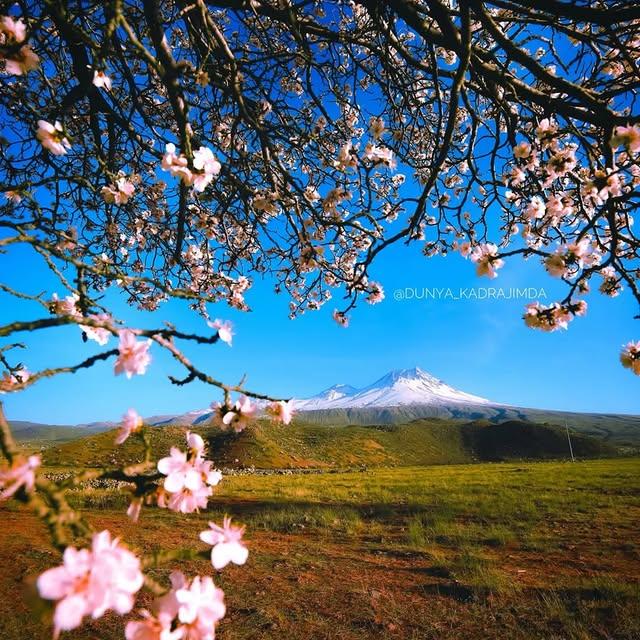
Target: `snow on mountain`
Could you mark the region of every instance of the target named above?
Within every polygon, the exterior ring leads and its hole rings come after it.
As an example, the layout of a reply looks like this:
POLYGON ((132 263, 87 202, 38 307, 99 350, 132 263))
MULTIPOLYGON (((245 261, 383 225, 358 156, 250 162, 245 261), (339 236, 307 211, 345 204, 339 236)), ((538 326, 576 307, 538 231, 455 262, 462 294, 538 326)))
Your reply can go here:
POLYGON ((406 405, 443 405, 451 403, 484 404, 492 404, 487 399, 457 390, 417 367, 409 369, 393 370, 372 384, 361 389, 356 389, 348 385, 336 385, 308 399, 295 400, 295 405, 298 411, 374 407, 390 407, 406 405))
MULTIPOLYGON (((462 404, 479 405, 491 405, 489 400, 457 390, 419 368, 396 370, 390 372, 369 386, 359 389, 347 384, 336 384, 309 398, 293 400, 297 412, 326 410, 331 409, 399 407, 403 406, 422 406, 443 407, 462 404)), ((178 415, 156 416, 146 419, 147 423, 158 426, 168 424, 189 426, 209 423, 212 416, 211 409, 202 409, 178 415)), ((266 403, 258 401, 258 406, 263 407, 266 403)))
POLYGON ((296 408, 300 408, 304 403, 304 410, 324 409, 328 403, 334 403, 342 400, 346 400, 354 394, 358 393, 358 389, 350 385, 344 384, 337 384, 307 399, 294 401, 296 408))

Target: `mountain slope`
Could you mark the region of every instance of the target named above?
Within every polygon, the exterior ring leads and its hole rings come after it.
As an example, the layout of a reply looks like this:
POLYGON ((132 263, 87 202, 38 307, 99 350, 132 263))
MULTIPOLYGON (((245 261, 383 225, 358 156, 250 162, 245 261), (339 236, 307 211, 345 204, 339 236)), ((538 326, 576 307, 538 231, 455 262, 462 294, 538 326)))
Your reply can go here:
POLYGON ((65 425, 53 425, 37 423, 25 421, 9 421, 13 435, 18 442, 33 441, 40 441, 47 442, 58 441, 63 442, 106 431, 113 428, 114 424, 102 423, 96 423, 88 425, 79 425, 75 426, 65 425))
MULTIPOLYGON (((480 422, 458 423, 436 419, 424 419, 401 425, 355 426, 330 427, 297 423, 286 427, 259 420, 239 434, 212 428, 194 428, 209 444, 209 457, 222 467, 252 467, 268 469, 341 468, 363 466, 396 466, 465 463, 486 460, 569 458, 565 431, 551 427, 514 421, 505 425, 493 425, 480 422)), ((45 464, 53 466, 101 466, 105 464, 129 464, 141 458, 143 450, 136 438, 131 438, 122 446, 115 446, 113 431, 54 446, 43 453, 45 464)), ((167 455, 171 445, 183 446, 185 427, 162 427, 149 429, 154 460, 167 455)), ((600 457, 617 455, 616 449, 593 438, 573 433, 572 440, 576 457, 600 457)))

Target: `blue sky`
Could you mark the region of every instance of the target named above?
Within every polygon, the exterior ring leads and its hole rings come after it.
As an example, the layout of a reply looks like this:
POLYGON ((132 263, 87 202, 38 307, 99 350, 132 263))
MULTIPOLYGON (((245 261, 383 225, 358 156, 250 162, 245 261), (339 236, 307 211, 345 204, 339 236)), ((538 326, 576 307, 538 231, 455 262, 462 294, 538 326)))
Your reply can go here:
MULTIPOLYGON (((620 344, 639 337, 634 301, 625 295, 609 300, 595 291, 587 296, 590 313, 574 320, 568 331, 546 334, 525 328, 521 315, 526 300, 394 300, 394 290, 433 288, 501 287, 543 287, 547 303, 563 297, 563 284, 547 275, 537 262, 508 261, 496 280, 475 277, 473 264, 455 255, 430 260, 420 255, 419 246, 397 245, 382 255, 372 275, 385 286, 386 299, 378 305, 361 304, 352 314, 350 328, 342 329, 330 318, 334 305, 289 321, 286 295, 275 296, 270 281, 257 281, 247 299, 254 311, 245 314, 222 306, 212 306, 210 315, 233 320, 236 331, 234 345, 190 346, 185 350, 195 363, 219 379, 235 383, 246 373, 249 389, 279 396, 309 396, 339 381, 362 387, 392 369, 418 365, 457 388, 501 402, 522 406, 565 410, 640 413, 640 380, 618 364, 620 344)), ((92 370, 43 381, 23 392, 2 397, 9 418, 62 424, 117 419, 131 406, 144 415, 181 412, 207 406, 220 398, 216 389, 197 382, 181 389, 170 384, 167 374, 182 375, 180 368, 155 345, 151 348, 154 360, 147 374, 129 379, 113 376, 113 362, 100 364, 92 370)), ((30 370, 75 363, 100 349, 95 343, 82 343, 77 327, 66 327, 18 336, 29 346, 19 357, 30 370)), ((40 269, 25 248, 11 257, 0 255, 0 269, 6 281, 27 288, 31 293, 60 291, 44 269, 40 269)), ((209 331, 203 321, 180 303, 170 303, 154 314, 133 313, 120 301, 113 302, 118 316, 134 326, 157 327, 166 319, 192 331, 209 331)), ((41 317, 43 310, 1 296, 0 322, 41 317)))

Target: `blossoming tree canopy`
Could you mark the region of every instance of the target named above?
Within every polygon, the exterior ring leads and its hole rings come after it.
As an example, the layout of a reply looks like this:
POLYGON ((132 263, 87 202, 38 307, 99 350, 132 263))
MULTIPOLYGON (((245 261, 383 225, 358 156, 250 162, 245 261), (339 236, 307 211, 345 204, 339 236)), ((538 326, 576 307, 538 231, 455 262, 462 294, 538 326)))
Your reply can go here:
MULTIPOLYGON (((407 0, 375 1, 205 0, 25 0, 0 11, 0 147, 0 252, 30 251, 58 283, 58 291, 39 293, 0 281, 0 297, 14 309, 39 307, 43 315, 33 321, 18 319, 0 327, 0 393, 20 391, 46 377, 83 370, 107 359, 126 378, 145 374, 159 348, 169 352, 183 374, 170 380, 178 386, 199 380, 222 391, 223 401, 213 403, 215 424, 239 432, 260 413, 288 425, 292 404, 220 380, 185 357, 180 342, 233 345, 233 328, 226 320, 208 317, 207 303, 223 302, 242 310, 254 276, 266 274, 290 297, 291 316, 321 307, 339 292, 333 319, 345 326, 358 299, 379 303, 384 297, 383 284, 370 280, 369 269, 383 249, 397 242, 420 243, 426 257, 457 251, 474 263, 478 275, 496 279, 508 259, 533 258, 566 284, 566 296, 546 306, 534 301, 522 312, 526 326, 547 331, 563 329, 588 310, 587 295, 631 295, 640 303, 640 245, 633 220, 640 196, 640 5, 623 0, 407 0), (14 334, 76 324, 79 339, 95 341, 103 350, 76 364, 35 371, 16 357, 14 334), (170 298, 186 299, 203 318, 203 334, 185 333, 175 326, 129 327, 104 306, 104 290, 120 290, 130 305, 153 311, 170 298)), ((63 497, 75 479, 59 485, 39 475, 40 457, 22 457, 0 410, 0 447, 7 461, 0 471, 0 500, 17 499, 32 505, 49 526, 55 546, 65 553, 60 566, 41 575, 40 596, 55 602, 55 632, 70 630, 108 610, 129 613, 143 584, 158 596, 152 609, 125 627, 128 640, 151 637, 212 639, 227 605, 210 577, 173 574, 170 588, 152 583, 134 551, 106 532, 94 533, 63 497)), ((196 434, 187 434, 187 452, 175 446, 160 461, 152 460, 143 421, 133 407, 126 412, 113 447, 135 437, 145 442, 145 459, 130 468, 96 470, 93 477, 117 480, 132 486, 128 516, 137 522, 143 505, 152 504, 185 514, 205 508, 222 475, 205 456, 206 443, 196 434)), ((214 568, 247 560, 242 527, 227 520, 203 533, 214 568)), ((640 375, 640 342, 622 336, 621 365, 640 375)))
POLYGON ((553 322, 553 314, 575 315, 575 300, 595 284, 606 296, 625 292, 638 298, 637 244, 632 215, 639 194, 640 117, 635 107, 640 53, 640 7, 622 0, 532 3, 515 0, 408 0, 389 2, 164 2, 141 0, 134 2, 25 2, 6 13, 1 24, 3 151, 2 157, 3 229, 17 242, 30 243, 52 261, 80 269, 89 290, 117 283, 135 304, 154 310, 168 296, 181 295, 195 300, 224 300, 241 309, 253 273, 272 273, 278 289, 290 292, 292 315, 326 304, 338 286, 348 297, 334 317, 343 325, 359 294, 374 302, 383 298, 382 286, 368 279, 369 265, 385 246, 402 240, 420 242, 429 256, 460 249, 478 264, 478 274, 495 277, 505 258, 534 256, 567 284, 566 298, 538 312, 553 322))

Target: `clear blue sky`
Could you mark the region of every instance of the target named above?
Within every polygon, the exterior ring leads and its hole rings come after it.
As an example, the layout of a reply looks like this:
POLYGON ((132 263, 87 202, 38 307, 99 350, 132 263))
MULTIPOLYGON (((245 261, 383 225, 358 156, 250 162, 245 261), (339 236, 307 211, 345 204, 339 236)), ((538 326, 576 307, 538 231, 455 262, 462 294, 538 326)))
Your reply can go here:
MULTIPOLYGON (((246 372, 250 389, 280 396, 309 396, 339 381, 361 387, 394 368, 419 366, 461 389, 496 401, 522 406, 565 410, 640 413, 640 380, 618 364, 621 343, 640 338, 640 325, 631 318, 638 312, 630 297, 605 298, 595 291, 587 296, 590 307, 587 317, 574 319, 568 331, 546 334, 525 328, 521 315, 526 300, 488 301, 395 301, 394 289, 433 287, 544 287, 548 303, 561 297, 564 288, 535 262, 508 262, 496 280, 475 277, 473 264, 457 256, 429 260, 420 255, 418 246, 398 245, 380 258, 373 275, 384 285, 388 297, 375 307, 364 303, 353 312, 349 329, 338 327, 331 318, 333 304, 295 320, 288 320, 287 297, 273 295, 271 282, 257 282, 247 298, 254 311, 242 314, 223 306, 211 307, 211 316, 232 319, 237 332, 232 349, 223 344, 186 349, 193 361, 220 379, 236 383, 246 372)), ((179 389, 170 384, 166 374, 182 375, 180 368, 155 345, 151 348, 154 360, 147 374, 129 379, 112 375, 113 362, 100 364, 90 371, 46 380, 21 393, 2 396, 9 418, 62 424, 118 419, 131 406, 144 415, 182 412, 206 406, 220 397, 216 389, 197 383, 179 389)), ((20 336, 28 345, 21 358, 30 370, 76 363, 100 348, 94 343, 83 344, 77 327, 66 327, 20 336)), ((12 256, 0 256, 2 279, 34 292, 56 292, 55 285, 26 250, 12 256)), ((159 326, 163 319, 195 331, 208 331, 202 320, 181 304, 170 303, 154 314, 138 314, 117 303, 119 316, 136 326, 159 326)), ((0 323, 42 316, 42 311, 0 295, 0 323)))

